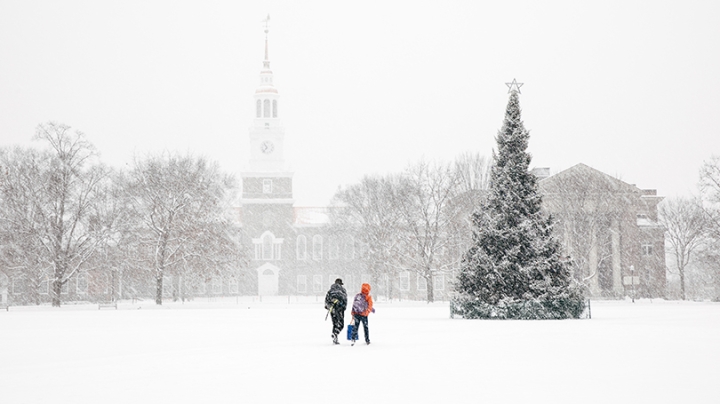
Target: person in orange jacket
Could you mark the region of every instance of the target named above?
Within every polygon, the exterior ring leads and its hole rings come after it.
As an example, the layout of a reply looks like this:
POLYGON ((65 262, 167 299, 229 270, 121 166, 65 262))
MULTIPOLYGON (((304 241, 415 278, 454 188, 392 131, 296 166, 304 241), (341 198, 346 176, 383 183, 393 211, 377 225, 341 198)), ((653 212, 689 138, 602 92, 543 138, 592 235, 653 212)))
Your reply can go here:
POLYGON ((368 319, 368 315, 375 312, 373 305, 373 301, 370 292, 371 288, 369 284, 363 283, 361 287, 361 292, 356 295, 354 299, 351 314, 353 317, 355 326, 354 326, 351 338, 353 346, 358 337, 358 329, 361 322, 363 325, 364 333, 366 344, 370 345, 368 319))

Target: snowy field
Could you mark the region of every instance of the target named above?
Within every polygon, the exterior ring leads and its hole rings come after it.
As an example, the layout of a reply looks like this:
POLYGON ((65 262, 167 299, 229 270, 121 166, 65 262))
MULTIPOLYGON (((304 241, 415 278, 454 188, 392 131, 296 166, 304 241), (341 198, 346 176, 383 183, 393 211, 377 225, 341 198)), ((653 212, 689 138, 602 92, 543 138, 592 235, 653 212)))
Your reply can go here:
POLYGON ((339 346, 331 345, 330 324, 320 301, 283 298, 274 301, 251 299, 168 303, 159 308, 150 302, 120 304, 119 310, 98 310, 96 305, 49 307, 11 307, 10 312, 0 311, 0 402, 11 403, 527 403, 720 403, 720 304, 654 301, 592 302, 592 320, 524 321, 450 320, 447 303, 377 302, 377 313, 370 317, 371 346, 360 342, 352 348, 344 336, 339 346))

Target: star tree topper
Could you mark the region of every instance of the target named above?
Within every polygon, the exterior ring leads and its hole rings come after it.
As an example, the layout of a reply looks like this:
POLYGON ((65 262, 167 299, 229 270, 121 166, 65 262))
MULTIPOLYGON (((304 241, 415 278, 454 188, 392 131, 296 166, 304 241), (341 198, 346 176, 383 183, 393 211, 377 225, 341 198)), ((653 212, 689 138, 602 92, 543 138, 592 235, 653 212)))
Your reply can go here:
POLYGON ((508 93, 512 93, 513 91, 517 91, 520 95, 520 87, 523 86, 524 83, 517 83, 516 79, 512 79, 514 80, 510 83, 504 83, 508 86, 509 90, 508 93))

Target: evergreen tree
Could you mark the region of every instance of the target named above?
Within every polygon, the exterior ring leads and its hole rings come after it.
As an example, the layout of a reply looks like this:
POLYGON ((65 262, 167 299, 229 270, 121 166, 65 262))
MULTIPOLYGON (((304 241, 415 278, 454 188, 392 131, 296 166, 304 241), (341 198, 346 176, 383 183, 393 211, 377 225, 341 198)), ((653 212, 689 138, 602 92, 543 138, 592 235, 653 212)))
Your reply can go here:
POLYGON ((578 318, 584 309, 584 303, 578 288, 571 287, 571 277, 567 263, 562 260, 559 245, 552 233, 553 225, 552 218, 543 212, 536 177, 528 171, 532 156, 527 152, 529 134, 521 119, 518 85, 513 81, 503 125, 496 138, 498 149, 493 154, 494 164, 492 168, 489 191, 472 217, 473 231, 473 244, 464 256, 455 288, 457 295, 452 304, 453 311, 467 318, 578 318))

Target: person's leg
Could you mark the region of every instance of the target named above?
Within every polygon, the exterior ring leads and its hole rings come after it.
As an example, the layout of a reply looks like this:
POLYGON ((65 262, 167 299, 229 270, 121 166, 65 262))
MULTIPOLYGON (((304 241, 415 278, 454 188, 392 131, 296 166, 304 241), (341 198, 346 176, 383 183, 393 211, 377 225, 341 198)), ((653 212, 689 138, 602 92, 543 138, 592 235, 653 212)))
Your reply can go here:
POLYGON ((369 331, 368 318, 367 316, 363 316, 362 319, 363 326, 365 338, 366 343, 369 343, 370 339, 369 338, 369 331))
POLYGON ((337 312, 338 311, 333 311, 331 316, 332 318, 333 328, 332 333, 335 335, 339 335, 342 330, 344 325, 343 322, 343 313, 337 312))
POLYGON ((354 341, 358 339, 358 333, 361 320, 360 319, 361 317, 357 315, 354 315, 354 325, 351 339, 354 341))
POLYGON ((338 311, 337 314, 338 317, 337 332, 336 334, 340 334, 344 328, 344 311, 338 311))
POLYGON ((338 313, 334 311, 331 316, 332 322, 333 323, 332 334, 333 343, 335 344, 339 344, 338 337, 338 335, 342 329, 342 320, 343 322, 342 314, 338 314, 338 313))

